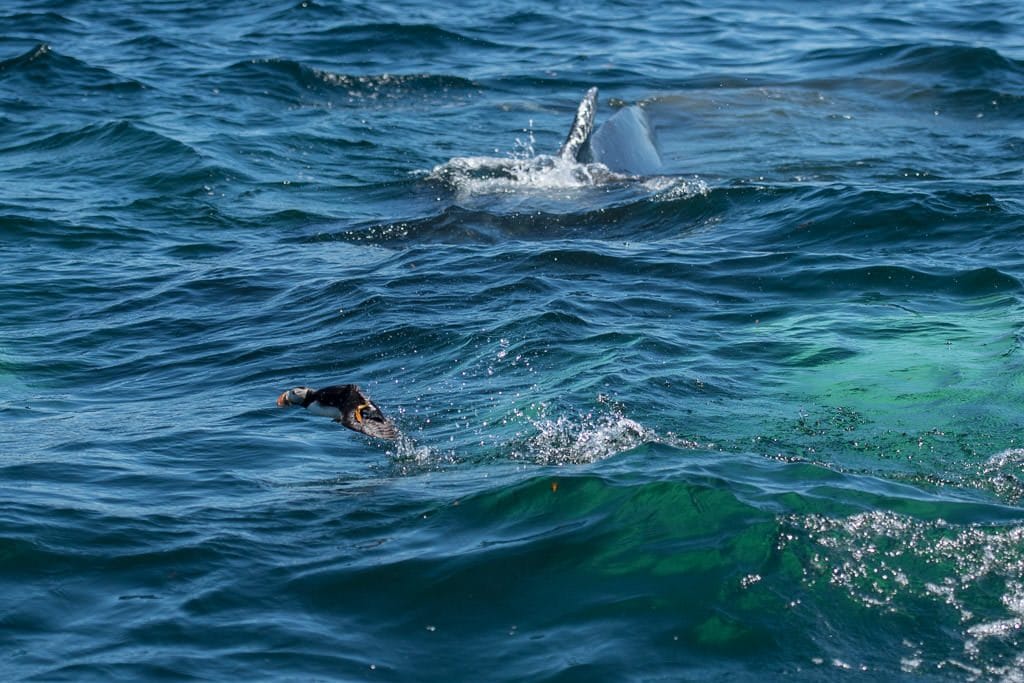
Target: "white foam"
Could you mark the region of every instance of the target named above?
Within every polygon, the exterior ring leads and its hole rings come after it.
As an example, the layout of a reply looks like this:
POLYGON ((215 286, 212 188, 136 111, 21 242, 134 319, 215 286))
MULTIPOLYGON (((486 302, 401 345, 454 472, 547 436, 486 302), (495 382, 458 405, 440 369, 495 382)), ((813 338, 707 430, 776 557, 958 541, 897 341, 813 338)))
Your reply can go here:
POLYGON ((414 439, 404 434, 400 434, 393 446, 386 451, 393 465, 401 475, 406 476, 439 469, 458 460, 453 453, 417 443, 414 439))
POLYGON ((661 202, 687 199, 698 196, 707 196, 710 192, 710 187, 705 181, 697 177, 689 178, 666 176, 655 176, 644 181, 643 186, 653 193, 652 200, 661 202))
POLYGON ((630 177, 613 173, 601 164, 583 164, 551 155, 539 155, 526 158, 520 157, 456 157, 432 170, 427 179, 447 183, 460 197, 486 195, 579 190, 610 182, 625 181, 630 177))
POLYGON ((698 178, 689 179, 676 176, 660 176, 642 177, 613 172, 602 163, 584 163, 556 156, 534 153, 532 131, 527 140, 516 139, 516 150, 507 157, 482 156, 456 157, 436 167, 427 175, 427 179, 447 184, 460 198, 507 194, 558 194, 567 199, 576 198, 578 192, 597 187, 618 184, 630 184, 659 201, 687 198, 708 193, 709 189, 706 183, 698 178))
MULTIPOLYGON (((975 675, 996 675, 1007 681, 1020 679, 1024 656, 1008 661, 1000 653, 1019 644, 1024 634, 1024 565, 1020 552, 1024 538, 1024 526, 955 525, 941 520, 928 521, 885 511, 871 511, 840 518, 817 515, 793 515, 790 519, 797 532, 784 536, 780 547, 789 546, 793 539, 805 534, 812 551, 806 559, 805 580, 810 585, 824 582, 844 590, 851 599, 867 607, 898 613, 913 608, 916 600, 929 600, 944 604, 958 615, 962 626, 962 648, 967 662, 949 657, 940 661, 925 662, 922 653, 916 650, 901 662, 902 669, 918 670, 924 663, 932 667, 954 666, 975 675), (1002 610, 991 604, 987 596, 999 590, 1002 610)), ((1017 454, 1003 453, 1012 460, 1017 454)))
POLYGON ((618 414, 596 416, 588 414, 580 419, 574 420, 562 417, 552 420, 539 420, 533 424, 539 432, 528 441, 523 456, 535 462, 546 464, 573 464, 594 462, 635 447, 653 438, 653 434, 638 422, 618 414))
POLYGON ((1012 505, 1019 505, 1024 499, 1024 449, 1018 448, 1010 448, 992 456, 980 467, 980 480, 976 484, 981 487, 990 489, 1003 500, 1012 505))

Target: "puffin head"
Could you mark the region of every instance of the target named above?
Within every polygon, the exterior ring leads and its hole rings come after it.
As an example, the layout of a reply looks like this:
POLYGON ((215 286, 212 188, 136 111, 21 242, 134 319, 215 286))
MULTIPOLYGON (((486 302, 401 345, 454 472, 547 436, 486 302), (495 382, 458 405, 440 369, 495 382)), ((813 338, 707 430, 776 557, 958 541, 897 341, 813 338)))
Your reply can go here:
POLYGON ((314 391, 307 387, 295 387, 284 392, 277 398, 277 405, 280 407, 285 407, 293 405, 303 405, 307 397, 314 391))

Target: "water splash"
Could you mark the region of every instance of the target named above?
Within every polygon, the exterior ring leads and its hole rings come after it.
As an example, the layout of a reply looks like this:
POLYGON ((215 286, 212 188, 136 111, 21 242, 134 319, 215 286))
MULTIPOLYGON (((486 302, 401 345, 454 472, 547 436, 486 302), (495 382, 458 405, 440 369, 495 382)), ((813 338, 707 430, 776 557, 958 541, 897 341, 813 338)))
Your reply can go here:
MULTIPOLYGON (((610 405, 605 411, 597 410, 569 417, 564 415, 552 418, 542 415, 529 421, 536 433, 513 446, 509 458, 544 465, 565 465, 593 463, 648 443, 662 443, 681 448, 700 448, 698 443, 670 434, 662 435, 624 414, 622 406, 610 405)), ((599 397, 599 404, 604 405, 611 403, 604 397, 599 397)))
POLYGON ((432 446, 422 444, 406 434, 400 434, 398 439, 394 442, 393 447, 387 449, 386 453, 388 457, 391 474, 401 476, 412 476, 426 472, 437 471, 458 462, 457 458, 454 453, 432 446))
POLYGON ((981 478, 980 488, 988 487, 1002 499, 1011 505, 1019 505, 1024 498, 1024 449, 1018 448, 1012 448, 1001 452, 989 458, 982 467, 980 472, 981 478))
POLYGON ((460 197, 483 195, 578 190, 612 182, 626 182, 630 177, 614 173, 602 164, 584 164, 554 156, 544 154, 527 157, 520 156, 498 157, 479 156, 473 157, 456 157, 433 169, 426 178, 446 184, 460 197))
POLYGON ((653 438, 653 434, 640 423, 620 415, 595 415, 588 413, 580 419, 570 419, 563 416, 553 420, 539 420, 534 425, 539 432, 528 441, 522 451, 516 451, 512 457, 516 459, 525 459, 540 464, 566 465, 594 462, 635 447, 653 438))
POLYGON ((442 183, 448 187, 461 199, 479 196, 537 194, 548 196, 557 193, 566 199, 577 199, 582 192, 596 188, 626 186, 642 191, 658 201, 668 201, 709 194, 709 186, 698 178, 686 178, 675 176, 656 176, 644 177, 615 172, 602 163, 585 163, 555 155, 539 154, 535 151, 535 141, 532 126, 524 130, 526 138, 517 138, 512 152, 507 157, 478 156, 453 158, 443 164, 436 166, 427 176, 427 180, 442 183))

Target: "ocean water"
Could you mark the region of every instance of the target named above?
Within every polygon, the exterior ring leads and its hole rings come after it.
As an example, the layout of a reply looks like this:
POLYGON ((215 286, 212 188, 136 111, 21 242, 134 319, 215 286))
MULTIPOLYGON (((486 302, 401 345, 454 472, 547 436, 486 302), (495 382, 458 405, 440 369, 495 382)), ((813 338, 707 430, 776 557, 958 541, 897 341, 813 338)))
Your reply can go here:
POLYGON ((1024 680, 1024 13, 1019 1, 902 3, 614 2, 245 2, 93 3, 25 0, 0 7, 0 680, 56 681, 181 680, 575 681, 726 680, 1024 680), (584 91, 599 86, 599 124, 624 105, 640 104, 654 129, 663 161, 659 174, 637 177, 555 158, 584 91), (274 401, 285 388, 358 382, 404 432, 400 442, 378 442, 274 401))

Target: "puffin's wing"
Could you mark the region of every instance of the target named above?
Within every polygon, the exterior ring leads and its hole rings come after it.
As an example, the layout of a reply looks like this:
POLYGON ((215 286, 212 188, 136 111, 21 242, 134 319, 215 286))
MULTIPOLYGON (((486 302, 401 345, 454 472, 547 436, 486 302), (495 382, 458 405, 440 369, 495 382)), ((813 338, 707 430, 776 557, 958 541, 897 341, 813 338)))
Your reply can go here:
POLYGON ((358 401, 350 401, 342 411, 340 422, 345 426, 353 430, 381 439, 393 440, 398 438, 398 431, 394 424, 386 418, 377 406, 373 403, 359 390, 355 388, 354 393, 358 401))

